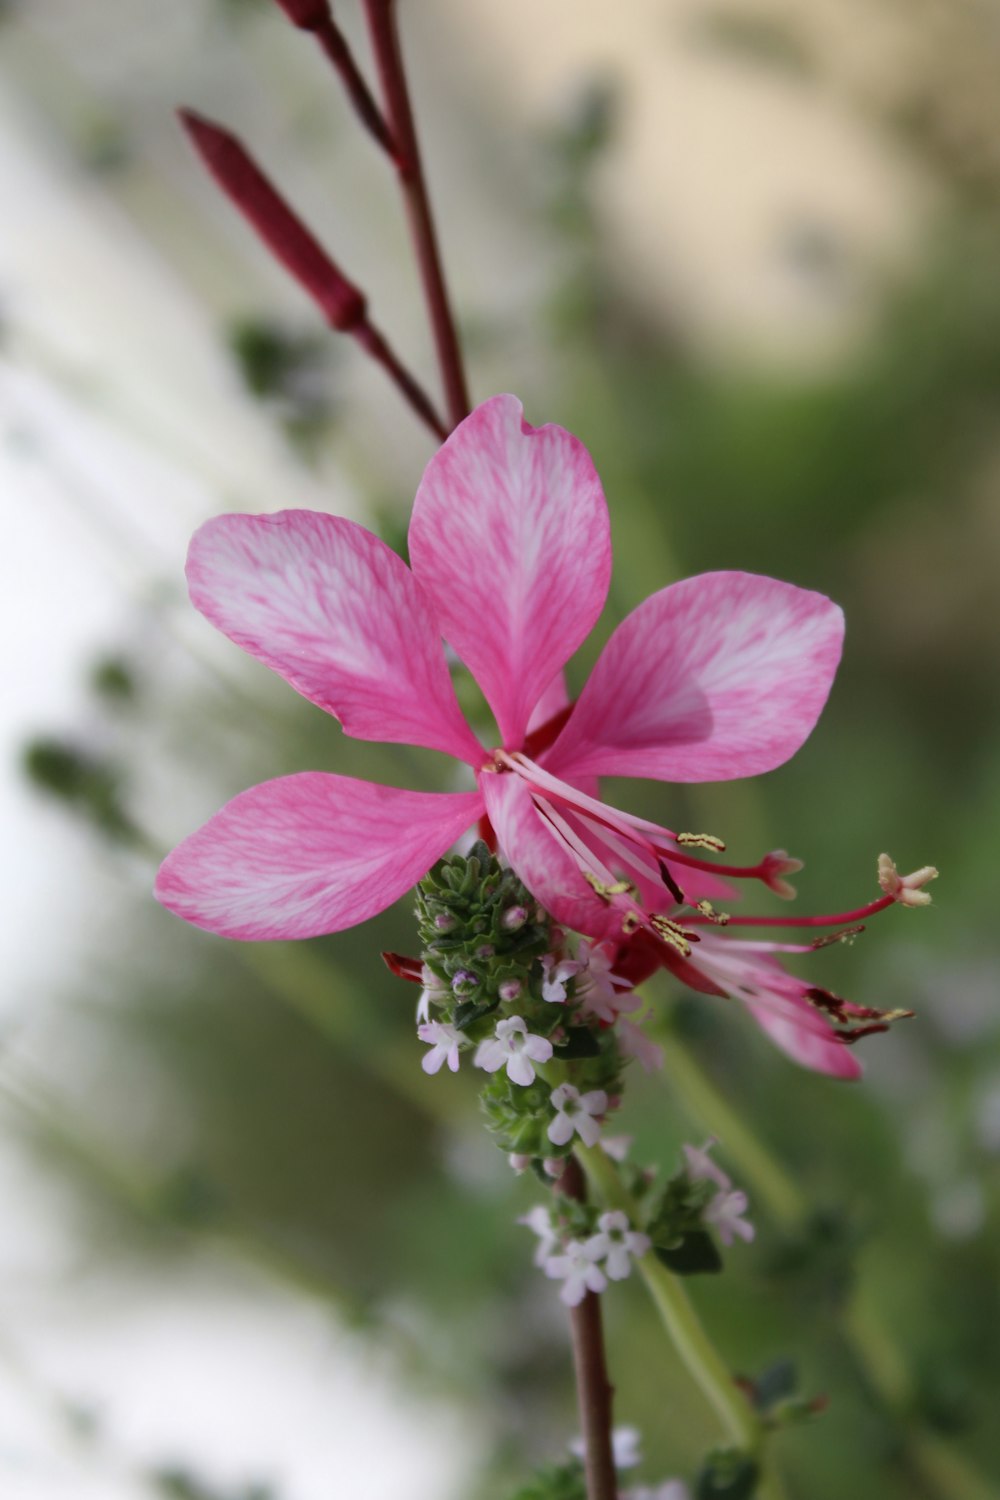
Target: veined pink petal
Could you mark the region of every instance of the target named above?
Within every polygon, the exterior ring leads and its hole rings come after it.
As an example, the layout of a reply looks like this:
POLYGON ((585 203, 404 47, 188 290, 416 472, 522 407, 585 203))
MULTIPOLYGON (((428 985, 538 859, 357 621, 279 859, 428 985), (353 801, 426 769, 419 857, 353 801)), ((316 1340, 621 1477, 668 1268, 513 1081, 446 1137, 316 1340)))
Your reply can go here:
POLYGON ((586 448, 574 437, 554 424, 534 428, 524 421, 522 404, 513 396, 501 395, 484 402, 456 429, 428 464, 416 497, 408 535, 413 570, 432 601, 441 630, 474 674, 495 714, 505 746, 519 748, 532 711, 556 673, 590 632, 604 604, 610 576, 611 552, 607 509, 600 483, 586 448))
POLYGON ((758 1024, 778 1047, 799 1064, 814 1071, 851 1081, 861 1076, 862 1066, 850 1047, 837 1040, 831 1028, 825 1022, 822 1027, 816 1025, 816 1014, 806 1000, 788 998, 785 1003, 788 1009, 776 1009, 766 1003, 745 998, 744 1002, 758 1024), (798 1026, 789 1011, 800 1006, 803 1013, 803 1023, 798 1026))
POLYGON ((571 929, 601 937, 608 927, 608 910, 585 880, 577 864, 562 843, 558 841, 535 805, 527 784, 516 774, 496 774, 487 772, 478 777, 486 808, 503 854, 532 894, 558 921, 571 929))
POLYGON ((403 790, 332 774, 305 772, 265 782, 238 795, 167 857, 160 869, 154 890, 158 900, 177 915, 216 934, 239 939, 298 939, 354 926, 386 908, 413 886, 483 810, 479 793, 442 794, 403 790))
POLYGON ((457 705, 439 633, 419 585, 402 560, 372 533, 345 518, 295 509, 266 516, 222 515, 201 526, 192 541, 186 566, 192 600, 209 620, 238 644, 286 678, 302 694, 339 719, 346 733, 358 738, 414 744, 442 750, 478 767, 484 755, 457 705))
POLYGON ((706 933, 686 968, 691 972, 682 975, 673 961, 667 963, 688 984, 701 973, 717 984, 720 990, 745 1005, 758 1024, 782 1051, 807 1068, 846 1080, 861 1076, 861 1066, 849 1047, 837 1038, 829 1021, 806 999, 807 984, 789 973, 772 954, 756 950, 748 953, 743 945, 731 943, 726 937, 706 933))
POLYGON ((704 574, 667 587, 640 604, 615 631, 605 647, 567 723, 545 761, 559 775, 610 774, 686 782, 722 780, 759 774, 784 763, 808 737, 826 701, 841 653, 843 630, 842 610, 822 595, 762 576, 738 572, 704 574))

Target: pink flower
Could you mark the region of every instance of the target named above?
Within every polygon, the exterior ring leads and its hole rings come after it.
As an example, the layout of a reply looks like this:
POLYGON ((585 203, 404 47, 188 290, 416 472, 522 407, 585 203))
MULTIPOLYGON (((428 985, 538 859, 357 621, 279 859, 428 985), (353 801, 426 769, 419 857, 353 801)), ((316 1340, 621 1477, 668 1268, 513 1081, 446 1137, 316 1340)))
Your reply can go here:
MULTIPOLYGON (((561 669, 596 623, 607 594, 611 562, 608 513, 598 477, 582 443, 557 426, 528 426, 514 396, 497 396, 478 407, 431 459, 417 494, 408 535, 412 571, 382 541, 349 519, 304 511, 216 517, 195 534, 187 563, 191 597, 210 621, 359 738, 427 746, 456 758, 474 772, 475 791, 445 793, 409 791, 315 770, 283 777, 244 791, 173 851, 160 869, 155 892, 165 906, 204 929, 239 939, 300 939, 349 927, 383 910, 407 891, 468 827, 487 814, 503 853, 538 901, 565 926, 598 937, 644 930, 668 947, 689 946, 667 926, 657 928, 635 894, 637 878, 675 883, 673 860, 696 868, 691 839, 614 810, 591 795, 601 774, 696 782, 754 775, 784 763, 808 737, 823 706, 839 660, 843 627, 841 611, 824 596, 740 571, 711 573, 666 587, 640 604, 612 634, 576 704, 569 706, 561 669), (470 667, 497 719, 500 743, 484 748, 463 718, 452 685, 441 636, 470 667)), ((789 865, 770 857, 742 873, 775 886, 789 865)))

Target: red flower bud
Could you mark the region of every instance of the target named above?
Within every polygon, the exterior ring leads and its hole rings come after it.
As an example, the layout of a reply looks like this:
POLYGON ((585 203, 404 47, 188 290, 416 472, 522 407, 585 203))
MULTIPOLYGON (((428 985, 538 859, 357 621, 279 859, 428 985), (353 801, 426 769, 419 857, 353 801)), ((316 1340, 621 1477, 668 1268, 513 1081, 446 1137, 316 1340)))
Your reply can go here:
MULTIPOLYGON (((365 296, 341 271, 249 155, 240 141, 232 134, 190 110, 178 112, 184 128, 215 180, 285 267, 321 308, 328 322, 339 331, 350 331, 363 323, 366 311, 365 296)), ((293 8, 305 12, 304 0, 293 8)), ((291 0, 282 0, 292 10, 291 0)))
POLYGON ((329 0, 276 0, 293 24, 301 29, 314 31, 320 29, 331 17, 329 0))

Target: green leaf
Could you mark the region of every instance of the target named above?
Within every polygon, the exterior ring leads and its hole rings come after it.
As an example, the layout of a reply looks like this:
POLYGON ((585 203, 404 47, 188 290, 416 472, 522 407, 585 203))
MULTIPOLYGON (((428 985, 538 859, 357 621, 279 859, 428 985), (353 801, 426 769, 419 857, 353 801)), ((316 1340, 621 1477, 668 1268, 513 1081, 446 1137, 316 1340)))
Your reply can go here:
POLYGON ((499 1002, 496 998, 483 1001, 468 1000, 456 1005, 453 1016, 453 1025, 460 1031, 465 1031, 472 1025, 497 1009, 499 1002))
POLYGON ((590 1027, 571 1027, 567 1032, 566 1041, 553 1048, 555 1058, 566 1060, 599 1056, 601 1052, 600 1041, 590 1027))
POLYGON ((751 1500, 755 1493, 760 1470, 754 1461, 736 1450, 723 1450, 710 1454, 696 1481, 695 1490, 695 1500, 751 1500))
POLYGON ((760 1411, 768 1412, 779 1403, 796 1395, 798 1384, 797 1370, 793 1361, 787 1358, 782 1358, 767 1367, 754 1383, 754 1403, 760 1411))
POLYGON ((690 1275, 716 1273, 722 1270, 723 1262, 716 1244, 706 1231, 695 1230, 687 1233, 678 1245, 669 1248, 659 1245, 654 1246, 657 1257, 676 1275, 690 1275))

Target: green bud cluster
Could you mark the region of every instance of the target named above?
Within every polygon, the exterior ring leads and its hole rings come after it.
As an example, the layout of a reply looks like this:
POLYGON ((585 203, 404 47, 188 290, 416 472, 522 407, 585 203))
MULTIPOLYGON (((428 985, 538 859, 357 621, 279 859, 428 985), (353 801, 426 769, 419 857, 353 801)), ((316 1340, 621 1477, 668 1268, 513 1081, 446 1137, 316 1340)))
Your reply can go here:
POLYGON ((485 844, 479 841, 467 856, 452 856, 440 862, 418 886, 416 908, 426 983, 436 1018, 453 1026, 472 1045, 493 1036, 498 1021, 514 1016, 522 1017, 530 1033, 552 1040, 553 1056, 542 1077, 527 1087, 512 1083, 503 1069, 486 1077, 481 1097, 488 1124, 502 1150, 538 1159, 568 1154, 572 1146, 555 1146, 546 1134, 554 1112, 549 1096, 559 1083, 570 1082, 582 1093, 601 1088, 610 1096, 620 1091, 622 1062, 613 1028, 603 1027, 579 1008, 569 980, 565 1004, 544 1000, 542 957, 562 942, 562 935, 511 869, 503 868, 485 844))
POLYGON ((500 1009, 506 995, 511 995, 514 1014, 524 1014, 516 1006, 542 972, 537 960, 550 948, 552 924, 511 869, 503 869, 484 842, 478 842, 467 857, 453 856, 439 863, 418 885, 416 910, 423 962, 436 981, 446 1020, 475 1040, 493 1030, 477 1024, 500 1009))

